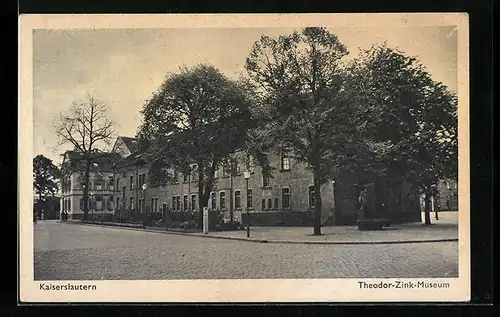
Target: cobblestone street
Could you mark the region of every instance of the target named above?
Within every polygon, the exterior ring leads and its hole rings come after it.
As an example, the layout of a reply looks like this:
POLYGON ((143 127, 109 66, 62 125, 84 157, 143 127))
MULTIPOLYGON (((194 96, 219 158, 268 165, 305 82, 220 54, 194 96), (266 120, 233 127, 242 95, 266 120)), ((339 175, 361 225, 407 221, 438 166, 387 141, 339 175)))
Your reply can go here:
POLYGON ((126 280, 177 279, 253 279, 290 278, 379 278, 383 277, 406 278, 423 278, 454 277, 458 276, 458 242, 449 242, 365 245, 314 245, 259 243, 174 235, 113 228, 69 224, 52 221, 40 222, 34 225, 34 264, 35 280, 126 280))

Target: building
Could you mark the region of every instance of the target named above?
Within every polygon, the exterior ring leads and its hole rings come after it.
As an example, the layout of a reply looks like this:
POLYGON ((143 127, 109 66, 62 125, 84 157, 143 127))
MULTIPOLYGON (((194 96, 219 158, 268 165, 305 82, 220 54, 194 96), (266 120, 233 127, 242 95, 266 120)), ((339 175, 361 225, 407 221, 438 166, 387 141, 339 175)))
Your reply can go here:
MULTIPOLYGON (((214 175, 215 185, 208 202, 209 209, 221 211, 226 222, 242 221, 242 214, 247 206, 254 224, 266 225, 291 223, 309 225, 313 223, 315 203, 312 171, 307 166, 285 155, 271 155, 269 159, 274 171, 270 177, 264 177, 262 169, 254 164, 251 159, 240 153, 235 153, 230 160, 219 166, 214 175), (247 170, 251 172, 248 185, 243 172, 247 170)), ((148 186, 148 166, 137 147, 137 139, 118 136, 112 152, 120 156, 113 169, 115 182, 114 190, 115 204, 115 217, 122 219, 141 219, 146 213, 159 214, 161 218, 168 212, 199 212, 199 195, 197 185, 197 174, 195 164, 190 165, 193 171, 190 175, 171 170, 172 181, 168 186, 158 187, 148 186)), ((326 225, 352 225, 356 223, 357 217, 359 191, 367 187, 370 198, 370 212, 373 216, 389 218, 393 221, 419 221, 420 217, 417 193, 413 194, 409 185, 400 180, 392 181, 375 177, 365 179, 362 184, 357 184, 352 171, 344 171, 339 179, 326 182, 321 188, 322 206, 322 223, 326 225)))
MULTIPOLYGON (((112 219, 114 212, 114 174, 113 165, 119 157, 115 154, 109 153, 101 153, 94 153, 93 163, 90 167, 89 190, 89 217, 100 220, 112 219)), ((83 155, 77 151, 67 151, 64 155, 61 169, 62 175, 60 185, 60 213, 66 212, 69 219, 82 219, 84 211, 84 203, 83 194, 84 186, 83 182, 84 168, 84 162, 83 155)))
POLYGON ((167 188, 163 187, 153 188, 155 187, 146 188, 147 182, 148 167, 137 147, 137 142, 134 138, 118 137, 113 148, 112 152, 120 154, 120 159, 116 161, 113 169, 115 177, 115 204, 116 208, 115 215, 119 220, 123 220, 142 219, 146 214, 146 208, 148 213, 159 213, 162 207, 166 213, 166 201, 170 196, 167 192, 167 188))
POLYGON ((441 179, 438 184, 438 193, 437 197, 438 203, 438 207, 440 211, 458 211, 458 181, 454 179, 441 179))
MULTIPOLYGON (((252 159, 241 153, 235 153, 232 157, 218 167, 214 174, 215 184, 208 201, 208 208, 222 213, 225 222, 240 221, 245 217, 247 205, 253 225, 312 225, 314 218, 315 202, 312 170, 308 166, 285 155, 270 155, 269 160, 273 171, 271 176, 264 176, 262 169, 254 163, 252 159), (250 171, 248 181, 244 176, 245 171, 250 171)), ((90 202, 89 215, 97 219, 113 219, 117 221, 143 220, 146 215, 164 218, 168 213, 199 212, 199 198, 196 165, 191 163, 192 173, 184 174, 179 171, 169 170, 173 180, 167 185, 158 187, 150 186, 148 179, 149 168, 138 148, 138 141, 133 138, 120 136, 116 140, 111 153, 96 153, 90 172, 90 202)), ((362 181, 357 172, 347 170, 340 173, 339 179, 327 181, 321 188, 322 208, 322 224, 327 225, 355 225, 359 208, 358 198, 361 189, 367 188, 370 203, 368 207, 372 217, 384 217, 396 222, 420 220, 418 196, 405 181, 366 176, 362 181)), ((83 172, 83 157, 77 151, 70 151, 64 154, 63 167, 64 174, 61 185, 61 212, 66 211, 71 219, 81 219, 83 215, 83 187, 81 183, 83 172)))

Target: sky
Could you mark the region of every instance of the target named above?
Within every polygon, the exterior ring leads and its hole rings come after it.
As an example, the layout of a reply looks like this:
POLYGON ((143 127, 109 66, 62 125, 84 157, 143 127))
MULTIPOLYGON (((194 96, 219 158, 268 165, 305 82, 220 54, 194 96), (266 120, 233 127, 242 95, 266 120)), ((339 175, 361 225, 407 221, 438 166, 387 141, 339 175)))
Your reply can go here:
MULTIPOLYGON (((141 120, 140 111, 144 103, 159 88, 168 72, 177 72, 180 66, 192 66, 198 63, 207 63, 213 65, 228 76, 235 78, 245 73, 244 64, 253 44, 263 34, 274 36, 294 32, 293 28, 260 28, 130 29, 35 30, 33 34, 33 85, 34 155, 43 154, 58 163, 62 160, 60 156, 68 147, 55 148, 58 142, 53 125, 55 118, 62 112, 67 112, 73 103, 84 100, 87 93, 92 93, 109 107, 108 118, 116 122, 116 135, 134 137, 141 120)), ((329 28, 349 50, 350 58, 355 57, 359 49, 366 49, 386 41, 389 46, 397 48, 409 55, 414 56, 424 65, 435 80, 443 82, 451 90, 457 92, 457 37, 454 27, 445 27, 409 27, 329 28)))

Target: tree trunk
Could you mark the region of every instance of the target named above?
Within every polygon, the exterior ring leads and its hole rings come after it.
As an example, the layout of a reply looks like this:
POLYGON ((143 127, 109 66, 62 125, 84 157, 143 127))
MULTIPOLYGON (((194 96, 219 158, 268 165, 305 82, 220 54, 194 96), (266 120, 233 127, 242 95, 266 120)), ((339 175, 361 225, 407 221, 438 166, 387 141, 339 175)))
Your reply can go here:
POLYGON ((199 228, 203 228, 203 208, 208 206, 208 195, 205 193, 199 195, 199 202, 198 221, 198 226, 199 228))
POLYGON ((431 193, 427 192, 426 191, 424 198, 424 209, 425 225, 431 225, 431 219, 430 215, 431 211, 431 193))
POLYGON ((88 220, 89 204, 89 198, 88 200, 89 192, 89 188, 90 168, 90 161, 86 160, 85 164, 84 181, 84 190, 83 194, 84 204, 84 209, 83 220, 88 220))
POLYGON ((316 168, 314 172, 314 184, 315 206, 314 230, 313 234, 316 235, 321 235, 321 219, 322 205, 321 194, 320 189, 321 191, 321 186, 319 178, 319 168, 316 168))
POLYGON ((208 203, 212 189, 213 185, 214 170, 213 166, 208 169, 208 176, 205 175, 206 171, 205 170, 205 165, 201 162, 197 162, 198 172, 198 178, 197 182, 198 192, 198 208, 199 206, 197 224, 199 229, 203 228, 203 208, 208 207, 208 203))
POLYGON ((434 196, 434 202, 435 218, 437 220, 439 220, 438 213, 438 208, 439 210, 438 205, 439 205, 438 202, 437 196, 434 196))

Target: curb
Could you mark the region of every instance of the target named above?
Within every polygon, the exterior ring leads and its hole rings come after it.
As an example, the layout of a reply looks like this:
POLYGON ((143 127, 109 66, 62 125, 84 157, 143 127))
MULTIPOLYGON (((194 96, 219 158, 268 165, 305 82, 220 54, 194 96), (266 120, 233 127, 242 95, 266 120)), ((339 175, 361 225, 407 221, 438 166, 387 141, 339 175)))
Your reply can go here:
POLYGON ((303 244, 326 245, 370 245, 393 244, 405 244, 426 243, 449 242, 456 242, 460 240, 457 238, 435 239, 409 240, 375 241, 314 241, 292 240, 273 240, 263 239, 217 236, 212 236, 200 233, 190 233, 162 230, 158 230, 142 228, 119 226, 115 226, 99 224, 84 223, 66 222, 77 225, 84 225, 102 227, 107 227, 119 229, 132 230, 145 232, 166 234, 187 236, 194 237, 241 241, 247 242, 260 243, 291 244, 303 244))

